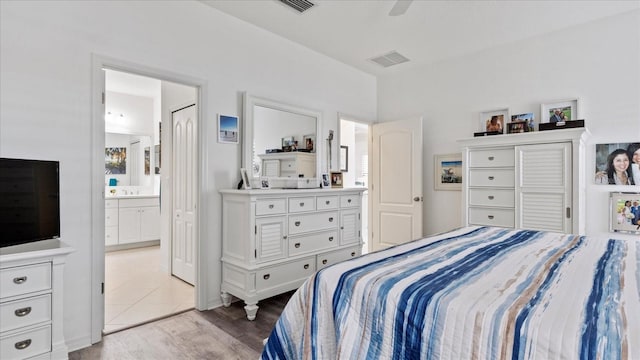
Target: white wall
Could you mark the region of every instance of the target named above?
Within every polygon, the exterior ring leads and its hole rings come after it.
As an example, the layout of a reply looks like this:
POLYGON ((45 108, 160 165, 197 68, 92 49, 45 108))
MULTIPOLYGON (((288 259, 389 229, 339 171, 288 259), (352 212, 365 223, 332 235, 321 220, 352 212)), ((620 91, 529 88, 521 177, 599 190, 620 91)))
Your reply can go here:
POLYGON ((66 268, 64 330, 71 350, 89 345, 91 325, 91 276, 92 272, 91 205, 91 77, 92 53, 202 80, 207 83, 208 95, 200 130, 205 133, 204 204, 207 216, 201 237, 208 245, 210 262, 203 265, 210 276, 205 285, 208 290, 207 299, 210 304, 219 303, 220 272, 221 201, 218 189, 233 187, 239 180, 241 146, 216 143, 216 113, 241 115, 241 91, 304 107, 322 110, 325 123, 321 138, 325 138, 329 129, 337 129, 337 112, 353 114, 361 118, 376 119, 376 82, 375 78, 194 1, 46 1, 0 1, 0 156, 61 160, 61 238, 77 250, 69 257, 66 268))
MULTIPOLYGON (((424 233, 430 234, 458 227, 461 223, 461 192, 433 191, 433 155, 460 151, 456 139, 472 137, 478 126, 479 112, 509 107, 511 114, 534 112, 537 121, 540 117, 540 104, 560 99, 579 98, 582 105, 582 115, 592 136, 587 148, 587 174, 594 174, 595 144, 605 142, 628 142, 640 140, 640 11, 634 11, 553 33, 429 66, 380 78, 378 85, 378 117, 384 121, 398 119, 417 114, 424 114, 424 180, 424 233)), ((594 185, 588 180, 586 208, 587 234, 606 234, 608 227, 608 192, 616 189, 629 191, 633 189, 594 185)))

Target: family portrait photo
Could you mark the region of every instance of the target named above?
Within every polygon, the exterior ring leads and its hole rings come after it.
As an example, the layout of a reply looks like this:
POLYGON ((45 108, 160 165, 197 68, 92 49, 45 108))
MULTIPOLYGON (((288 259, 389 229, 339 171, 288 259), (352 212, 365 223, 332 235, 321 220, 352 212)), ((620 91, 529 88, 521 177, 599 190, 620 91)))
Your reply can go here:
POLYGON ((614 232, 619 232, 640 233, 640 193, 634 193, 614 192, 610 194, 611 200, 611 207, 610 230, 614 232))
POLYGON ((637 142, 625 143, 596 144, 595 183, 607 185, 623 185, 640 186, 640 141, 637 142))

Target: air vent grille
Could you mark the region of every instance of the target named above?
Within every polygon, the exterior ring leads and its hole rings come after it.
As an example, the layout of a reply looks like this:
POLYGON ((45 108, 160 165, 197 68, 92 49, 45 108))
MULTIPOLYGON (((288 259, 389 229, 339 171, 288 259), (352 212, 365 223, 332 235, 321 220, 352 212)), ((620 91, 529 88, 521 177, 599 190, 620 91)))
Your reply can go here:
POLYGON ((369 59, 375 63, 386 68, 395 65, 409 61, 409 59, 395 51, 393 51, 386 54, 376 57, 369 59))
POLYGON ((300 13, 302 13, 314 6, 315 4, 309 1, 305 0, 278 0, 282 3, 292 8, 300 13))

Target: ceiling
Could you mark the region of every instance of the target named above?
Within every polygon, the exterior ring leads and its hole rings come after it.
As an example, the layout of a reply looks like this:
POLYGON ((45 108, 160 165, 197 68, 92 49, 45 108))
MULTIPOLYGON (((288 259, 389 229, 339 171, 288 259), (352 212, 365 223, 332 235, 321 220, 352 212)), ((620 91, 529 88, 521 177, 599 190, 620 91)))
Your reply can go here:
POLYGON ((603 0, 568 0, 563 1, 539 0, 414 0, 404 15, 394 16, 388 15, 396 0, 310 0, 316 5, 301 14, 277 0, 201 0, 201 2, 228 14, 374 75, 381 75, 414 67, 438 62, 540 35, 612 15, 640 9, 640 0, 607 1, 603 0), (385 68, 368 59, 396 51, 411 61, 385 68))

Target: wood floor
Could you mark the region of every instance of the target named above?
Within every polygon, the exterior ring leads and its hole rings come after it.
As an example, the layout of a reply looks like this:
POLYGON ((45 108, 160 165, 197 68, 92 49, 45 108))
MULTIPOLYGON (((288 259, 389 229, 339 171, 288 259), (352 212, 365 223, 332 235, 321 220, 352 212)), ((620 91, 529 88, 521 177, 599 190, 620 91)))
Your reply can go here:
POLYGON ((247 321, 242 301, 235 302, 228 308, 220 307, 213 310, 200 312, 193 310, 105 336, 101 342, 90 347, 75 351, 69 354, 69 360, 94 359, 144 360, 149 359, 258 359, 263 347, 262 340, 268 337, 276 321, 293 292, 289 292, 260 302, 256 321, 247 321))

